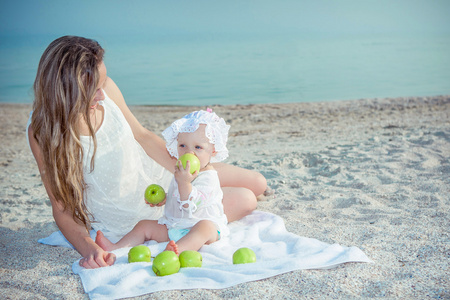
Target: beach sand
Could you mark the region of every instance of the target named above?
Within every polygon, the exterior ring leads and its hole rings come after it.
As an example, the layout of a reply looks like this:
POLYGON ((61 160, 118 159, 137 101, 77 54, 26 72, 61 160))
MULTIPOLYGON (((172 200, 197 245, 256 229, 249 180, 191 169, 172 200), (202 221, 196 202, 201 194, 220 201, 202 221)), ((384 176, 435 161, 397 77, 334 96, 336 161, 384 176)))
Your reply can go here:
MULTIPOLYGON (((258 210, 271 212, 281 216, 290 232, 330 243, 360 247, 375 263, 348 263, 329 270, 299 270, 259 281, 246 283, 220 290, 189 290, 158 292, 137 298, 167 299, 173 297, 188 299, 280 299, 367 298, 378 297, 412 299, 437 298, 450 298, 450 246, 449 242, 450 182, 450 95, 437 97, 358 100, 326 103, 298 103, 294 104, 214 106, 213 109, 231 125, 229 141, 230 156, 226 162, 246 168, 257 170, 264 174, 275 194, 261 199, 258 204, 258 210)), ((75 250, 41 245, 37 241, 56 230, 50 206, 35 163, 25 138, 25 125, 32 105, 0 104, 1 125, 0 248, 0 299, 86 299, 79 277, 72 272, 71 265, 80 256, 75 250)), ((199 107, 172 107, 132 106, 132 111, 144 126, 159 134, 174 120, 199 107)))

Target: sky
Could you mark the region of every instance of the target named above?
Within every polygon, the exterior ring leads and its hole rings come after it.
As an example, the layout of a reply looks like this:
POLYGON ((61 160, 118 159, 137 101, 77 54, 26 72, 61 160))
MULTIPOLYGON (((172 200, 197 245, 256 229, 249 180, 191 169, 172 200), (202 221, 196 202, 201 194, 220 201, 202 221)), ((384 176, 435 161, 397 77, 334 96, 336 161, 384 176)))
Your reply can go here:
POLYGON ((315 33, 372 33, 376 34, 390 32, 397 33, 420 32, 425 34, 432 33, 450 33, 450 1, 446 0, 318 0, 314 1, 296 0, 243 0, 209 1, 199 0, 183 1, 125 0, 91 1, 86 0, 72 1, 50 0, 0 0, 0 35, 64 35, 68 34, 88 36, 114 34, 136 34, 159 33, 169 34, 226 33, 235 34, 239 33, 250 34, 315 33))

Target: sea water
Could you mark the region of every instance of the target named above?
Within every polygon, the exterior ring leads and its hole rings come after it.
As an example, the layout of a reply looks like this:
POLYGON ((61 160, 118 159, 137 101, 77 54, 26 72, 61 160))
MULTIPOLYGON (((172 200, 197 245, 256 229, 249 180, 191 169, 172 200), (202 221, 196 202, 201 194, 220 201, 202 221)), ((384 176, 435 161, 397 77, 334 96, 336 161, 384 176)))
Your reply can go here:
MULTIPOLYGON (((106 50, 105 59, 109 76, 117 83, 129 105, 214 105, 332 101, 384 97, 428 96, 450 94, 450 35, 444 35, 304 35, 300 34, 257 36, 197 35, 100 36, 95 37, 106 50)), ((0 102, 21 103, 31 103, 33 99, 32 87, 40 57, 47 46, 57 36, 2 36, 0 40, 0 102)))

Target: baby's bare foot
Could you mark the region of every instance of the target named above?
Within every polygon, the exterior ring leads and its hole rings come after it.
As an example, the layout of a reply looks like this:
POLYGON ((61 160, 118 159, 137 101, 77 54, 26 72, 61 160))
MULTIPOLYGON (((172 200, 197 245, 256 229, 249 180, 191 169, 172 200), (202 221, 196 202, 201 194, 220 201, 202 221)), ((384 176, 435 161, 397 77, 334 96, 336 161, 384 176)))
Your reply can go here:
POLYGON ((166 249, 166 250, 175 252, 178 256, 179 254, 178 245, 172 240, 167 244, 166 249))
POLYGON ((100 246, 103 250, 108 251, 114 250, 114 244, 108 240, 100 230, 98 232, 97 230, 97 235, 95 241, 96 244, 100 246))

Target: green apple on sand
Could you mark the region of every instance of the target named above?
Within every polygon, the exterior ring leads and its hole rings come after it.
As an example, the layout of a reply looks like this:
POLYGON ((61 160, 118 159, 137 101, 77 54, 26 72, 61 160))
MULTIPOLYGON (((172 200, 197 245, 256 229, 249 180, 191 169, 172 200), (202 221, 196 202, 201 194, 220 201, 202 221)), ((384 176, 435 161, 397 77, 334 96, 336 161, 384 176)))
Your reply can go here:
POLYGON ((151 252, 149 248, 147 246, 143 245, 139 245, 130 249, 128 253, 128 261, 129 263, 138 262, 150 262, 151 260, 151 252))
MULTIPOLYGON (((186 153, 180 157, 179 160, 181 162, 184 169, 186 168, 187 161, 191 162, 190 163, 190 173, 192 174, 196 172, 196 171, 200 171, 200 162, 198 158, 198 157, 191 153, 186 153)), ((178 162, 177 165, 178 167, 178 162)))
POLYGON ((252 250, 248 248, 244 247, 235 251, 233 255, 233 264, 239 264, 252 263, 256 262, 256 256, 253 250, 252 250))
POLYGON ((186 267, 201 267, 202 265, 202 256, 199 252, 190 250, 185 250, 187 251, 184 251, 179 255, 180 265, 181 268, 186 267))
POLYGON ((152 269, 157 276, 164 276, 173 274, 178 272, 180 268, 180 262, 178 256, 174 253, 176 252, 166 250, 160 253, 154 258, 153 262, 152 269))
POLYGON ((151 204, 157 204, 163 201, 166 197, 165 191, 164 190, 160 185, 156 184, 151 184, 146 188, 144 196, 147 202, 151 204))

